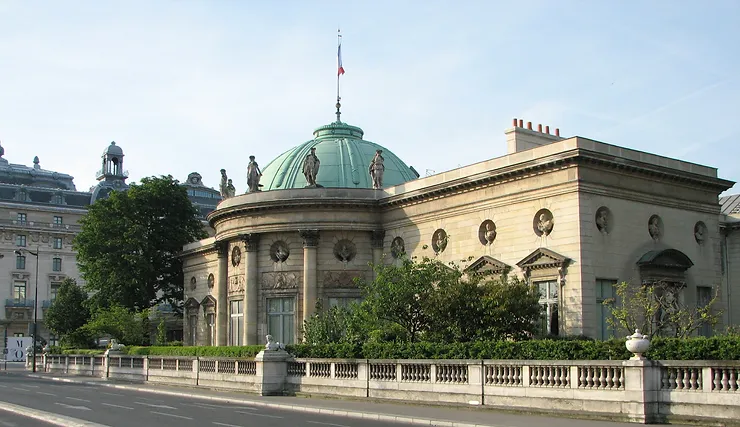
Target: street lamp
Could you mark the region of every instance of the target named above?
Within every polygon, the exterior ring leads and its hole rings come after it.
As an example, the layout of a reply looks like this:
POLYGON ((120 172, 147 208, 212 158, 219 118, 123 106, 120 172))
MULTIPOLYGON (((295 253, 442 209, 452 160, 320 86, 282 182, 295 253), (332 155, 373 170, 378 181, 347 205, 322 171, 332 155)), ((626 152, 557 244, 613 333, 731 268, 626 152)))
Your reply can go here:
POLYGON ((34 320, 33 318, 32 340, 32 372, 36 373, 36 352, 37 330, 37 316, 38 294, 39 258, 39 249, 37 246, 37 251, 35 252, 25 249, 18 249, 14 251, 17 256, 22 256, 24 251, 36 257, 36 269, 35 284, 34 307, 33 312, 34 320))

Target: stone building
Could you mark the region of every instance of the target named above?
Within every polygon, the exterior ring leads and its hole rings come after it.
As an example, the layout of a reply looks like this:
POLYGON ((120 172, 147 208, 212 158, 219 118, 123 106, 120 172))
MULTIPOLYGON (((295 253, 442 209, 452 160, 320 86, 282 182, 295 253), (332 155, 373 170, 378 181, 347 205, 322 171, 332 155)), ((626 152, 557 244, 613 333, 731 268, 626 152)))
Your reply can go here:
MULTIPOLYGON (((4 338, 0 343, 0 348, 4 348, 7 337, 31 335, 34 314, 34 302, 38 300, 37 309, 38 326, 37 335, 53 344, 57 343, 57 337, 51 336, 43 323, 44 313, 54 299, 59 286, 64 278, 74 278, 82 285, 72 244, 73 237, 81 230, 78 222, 85 214, 89 205, 96 200, 107 197, 112 190, 127 190, 128 172, 123 169, 123 150, 113 141, 101 154, 102 166, 95 175, 99 183, 88 191, 78 191, 70 175, 41 168, 39 158, 34 158, 32 167, 10 163, 2 157, 5 153, 4 148, 0 147, 0 269, 4 284, 0 288, 0 301, 4 302, 4 311, 0 312, 0 334, 4 338), (38 299, 34 294, 38 282, 38 299)), ((204 217, 221 201, 218 191, 203 185, 200 174, 193 172, 183 184, 188 190, 189 198, 198 208, 207 230, 213 234, 204 217)), ((182 337, 182 322, 178 322, 172 326, 171 337, 182 337)), ((158 311, 167 313, 164 307, 158 311)))
MULTIPOLYGON (((186 288, 185 343, 200 345, 262 344, 267 332, 283 343, 299 341, 301 322, 313 313, 317 300, 328 306, 346 303, 361 297, 353 278, 373 279, 369 263, 392 262, 401 255, 434 257, 445 262, 473 258, 466 268, 523 277, 540 290, 542 308, 547 314, 543 329, 553 334, 586 335, 602 339, 611 335, 602 301, 612 296, 616 281, 645 282, 659 279, 673 284, 678 296, 687 304, 698 304, 712 294, 712 287, 721 286, 718 308, 726 311, 738 304, 740 247, 733 221, 721 215, 717 196, 734 184, 717 176, 717 169, 577 137, 562 138, 559 131, 517 120, 505 132, 509 154, 423 178, 390 151, 364 139, 362 129, 338 121, 316 129, 312 139, 277 157, 263 169, 262 190, 226 199, 208 217, 216 236, 185 246, 183 253, 186 288), (370 175, 377 152, 386 170, 378 187, 370 175), (314 183, 305 165, 320 164, 314 183)), ((739 319, 726 313, 723 324, 737 324, 739 319)))

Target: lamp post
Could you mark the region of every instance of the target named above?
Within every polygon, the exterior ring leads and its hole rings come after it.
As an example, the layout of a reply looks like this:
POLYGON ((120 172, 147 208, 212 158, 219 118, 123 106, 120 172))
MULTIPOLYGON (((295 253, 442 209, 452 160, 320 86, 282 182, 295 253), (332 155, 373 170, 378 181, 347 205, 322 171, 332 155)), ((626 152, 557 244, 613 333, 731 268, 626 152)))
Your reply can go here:
POLYGON ((26 249, 22 250, 15 250, 15 254, 22 257, 24 251, 36 257, 36 273, 35 280, 34 303, 33 314, 32 345, 32 372, 36 373, 36 352, 37 330, 37 317, 38 295, 38 287, 39 265, 39 249, 37 246, 37 250, 35 253, 32 251, 26 249))

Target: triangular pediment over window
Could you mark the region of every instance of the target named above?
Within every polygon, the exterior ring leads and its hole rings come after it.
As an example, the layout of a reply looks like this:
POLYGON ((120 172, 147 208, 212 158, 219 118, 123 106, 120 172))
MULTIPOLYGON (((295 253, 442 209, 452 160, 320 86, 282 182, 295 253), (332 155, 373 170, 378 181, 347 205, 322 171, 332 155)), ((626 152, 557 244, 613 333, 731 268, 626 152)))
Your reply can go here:
POLYGON ((493 275, 506 274, 510 270, 510 266, 492 257, 484 255, 475 261, 465 269, 465 272, 469 274, 495 274, 493 275))
POLYGON ((186 301, 184 305, 186 309, 190 310, 194 310, 198 308, 200 304, 196 299, 191 297, 186 301))
POLYGON ((517 266, 526 271, 541 269, 562 268, 566 267, 570 260, 571 259, 545 248, 539 248, 530 254, 517 263, 517 266))
POLYGON ((214 297, 210 295, 208 295, 201 301, 200 305, 206 307, 208 306, 213 307, 216 305, 216 301, 214 297))

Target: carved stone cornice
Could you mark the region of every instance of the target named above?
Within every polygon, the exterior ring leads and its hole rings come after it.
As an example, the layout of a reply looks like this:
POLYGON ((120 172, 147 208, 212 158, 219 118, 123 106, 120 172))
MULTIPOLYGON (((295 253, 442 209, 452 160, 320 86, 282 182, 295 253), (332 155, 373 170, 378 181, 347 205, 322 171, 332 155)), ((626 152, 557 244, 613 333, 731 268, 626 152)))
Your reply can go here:
POLYGON ((314 247, 318 246, 319 238, 319 230, 299 230, 299 234, 303 241, 303 247, 314 247))
POLYGON ((260 234, 256 233, 249 233, 240 235, 241 240, 244 242, 245 246, 247 252, 257 251, 259 243, 260 238, 260 234))
POLYGON ((378 230, 374 230, 370 233, 372 233, 371 240, 371 247, 375 249, 382 249, 384 245, 385 230, 379 229, 378 230))
POLYGON ((217 254, 218 258, 223 258, 228 257, 228 248, 229 246, 228 241, 222 240, 223 241, 218 241, 214 244, 217 251, 217 254))

